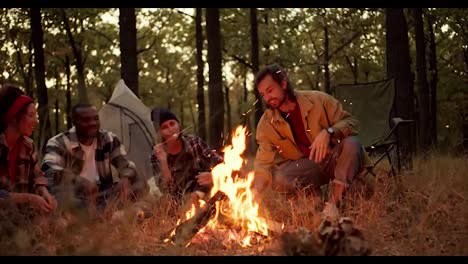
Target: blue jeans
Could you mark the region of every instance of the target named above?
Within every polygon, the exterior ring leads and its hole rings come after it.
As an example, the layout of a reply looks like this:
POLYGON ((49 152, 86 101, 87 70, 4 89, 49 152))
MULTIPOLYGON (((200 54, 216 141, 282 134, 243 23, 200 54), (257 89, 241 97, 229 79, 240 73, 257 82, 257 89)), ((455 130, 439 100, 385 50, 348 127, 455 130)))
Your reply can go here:
POLYGON ((299 188, 311 187, 313 189, 318 190, 323 184, 328 184, 331 180, 348 186, 361 170, 362 158, 362 147, 356 136, 351 136, 343 139, 335 146, 331 150, 319 164, 307 158, 303 158, 298 160, 289 160, 275 166, 272 172, 272 186, 274 190, 282 192, 293 192, 299 188))

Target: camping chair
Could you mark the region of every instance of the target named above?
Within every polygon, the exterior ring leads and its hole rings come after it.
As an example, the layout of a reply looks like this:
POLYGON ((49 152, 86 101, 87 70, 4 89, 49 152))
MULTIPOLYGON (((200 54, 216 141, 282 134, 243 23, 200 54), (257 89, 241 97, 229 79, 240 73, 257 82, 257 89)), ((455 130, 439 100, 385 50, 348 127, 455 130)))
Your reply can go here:
POLYGON ((372 169, 386 157, 390 166, 389 176, 396 176, 393 161, 390 154, 392 151, 396 152, 396 156, 398 167, 398 172, 401 172, 400 152, 398 130, 402 124, 412 123, 412 120, 405 120, 399 117, 390 118, 394 104, 395 88, 393 79, 361 84, 346 84, 335 86, 335 96, 342 104, 344 109, 353 115, 359 122, 359 139, 370 157, 380 152, 380 154, 372 166, 367 168, 366 176, 369 173, 376 176, 372 169))

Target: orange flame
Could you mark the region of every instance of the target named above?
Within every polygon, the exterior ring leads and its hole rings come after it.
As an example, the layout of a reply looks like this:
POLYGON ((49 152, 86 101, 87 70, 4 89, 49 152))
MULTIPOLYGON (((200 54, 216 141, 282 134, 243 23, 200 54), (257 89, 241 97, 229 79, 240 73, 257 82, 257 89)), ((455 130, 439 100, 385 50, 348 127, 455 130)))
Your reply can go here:
MULTIPOLYGON (((246 127, 238 126, 234 132, 232 140, 232 145, 227 146, 223 149, 224 155, 224 162, 219 164, 212 169, 213 181, 213 187, 210 195, 213 195, 218 191, 222 191, 228 196, 229 200, 228 211, 223 213, 236 221, 239 226, 246 232, 247 236, 242 239, 241 246, 249 246, 252 232, 268 236, 268 226, 264 218, 259 218, 259 205, 255 201, 250 187, 254 178, 254 173, 250 172, 246 178, 237 177, 240 169, 245 163, 241 156, 245 150, 246 132, 246 127)), ((216 216, 208 225, 211 228, 216 228, 218 224, 216 216)), ((218 202, 217 207, 217 215, 220 211, 220 206, 218 202)))
MULTIPOLYGON (((251 235, 256 233, 264 236, 268 236, 268 225, 265 218, 259 217, 259 204, 254 200, 254 196, 251 190, 251 185, 254 179, 254 173, 250 172, 246 178, 239 177, 239 172, 245 163, 241 155, 245 151, 246 131, 246 127, 238 126, 233 134, 232 141, 232 145, 224 146, 224 161, 216 166, 212 169, 213 185, 210 196, 213 196, 216 192, 221 191, 228 197, 228 201, 221 204, 216 201, 216 211, 215 215, 206 226, 199 231, 197 236, 203 235, 206 230, 226 230, 225 242, 233 241, 238 243, 244 247, 251 245, 251 235), (234 224, 242 229, 241 233, 236 233, 231 230, 225 228, 222 223, 218 222, 218 217, 221 211, 226 216, 237 223, 234 224)), ((185 219, 189 219, 195 215, 197 208, 193 205, 185 214, 185 219)), ((200 200, 202 207, 205 202, 200 200)), ((177 223, 182 222, 180 218, 177 223)), ((173 236, 176 230, 170 235, 173 236)))

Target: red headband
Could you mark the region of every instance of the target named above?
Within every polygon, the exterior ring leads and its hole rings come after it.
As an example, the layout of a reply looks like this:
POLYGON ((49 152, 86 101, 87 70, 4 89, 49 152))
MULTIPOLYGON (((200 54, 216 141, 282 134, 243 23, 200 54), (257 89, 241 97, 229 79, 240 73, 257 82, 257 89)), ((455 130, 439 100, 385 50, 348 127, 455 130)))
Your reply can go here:
POLYGON ((12 105, 7 112, 5 116, 5 121, 7 124, 11 122, 16 116, 20 110, 28 104, 34 102, 33 99, 27 96, 23 95, 22 95, 18 97, 12 105))

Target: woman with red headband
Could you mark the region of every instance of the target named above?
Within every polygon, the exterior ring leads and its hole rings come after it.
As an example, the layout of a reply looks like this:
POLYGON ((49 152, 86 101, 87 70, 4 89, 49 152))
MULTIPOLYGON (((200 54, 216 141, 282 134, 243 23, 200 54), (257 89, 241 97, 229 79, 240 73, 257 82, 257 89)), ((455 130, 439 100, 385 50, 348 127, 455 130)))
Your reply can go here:
POLYGON ((34 101, 23 93, 19 88, 11 85, 3 85, 0 89, 0 202, 12 201, 21 210, 27 209, 29 213, 48 213, 54 211, 57 205, 55 198, 50 194, 46 187, 47 181, 39 167, 33 141, 29 138, 32 134, 34 129, 38 123, 36 110, 34 101))

